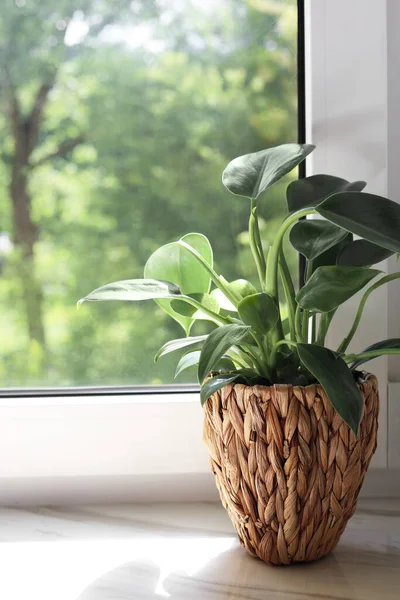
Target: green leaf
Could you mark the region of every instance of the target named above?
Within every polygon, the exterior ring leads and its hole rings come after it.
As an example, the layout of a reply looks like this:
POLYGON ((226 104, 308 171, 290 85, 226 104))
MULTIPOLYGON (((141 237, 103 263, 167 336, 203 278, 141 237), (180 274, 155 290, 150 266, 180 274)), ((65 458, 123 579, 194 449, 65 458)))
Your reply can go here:
POLYGON ((300 359, 306 369, 312 373, 316 379, 322 386, 334 408, 357 436, 362 415, 363 405, 362 397, 351 372, 342 358, 330 350, 320 346, 308 344, 298 344, 297 347, 300 359))
MULTIPOLYGON (((176 313, 193 319, 194 320, 212 320, 212 318, 183 300, 173 300, 171 303, 171 307, 176 313)), ((213 311, 218 314, 219 310, 219 305, 217 299, 211 294, 190 294, 190 297, 199 302, 205 307, 213 311)))
POLYGON ((342 249, 346 247, 353 239, 353 235, 351 233, 347 233, 346 237, 341 241, 324 252, 312 261, 312 267, 314 272, 319 266, 332 266, 336 265, 337 258, 342 249))
MULTIPOLYGON (((382 350, 382 355, 385 354, 384 349, 400 349, 400 338, 392 338, 390 339, 386 339, 371 345, 366 348, 361 352, 359 354, 366 352, 377 350, 382 350)), ((362 364, 373 359, 371 358, 363 358, 358 360, 357 360, 351 364, 350 369, 353 370, 357 368, 362 364)))
POLYGON ((381 272, 374 269, 367 269, 354 267, 338 266, 322 266, 317 269, 298 293, 296 297, 297 303, 304 309, 316 312, 330 312, 347 300, 360 290, 371 280, 381 272))
MULTIPOLYGON (((147 261, 144 271, 145 277, 151 277, 172 280, 180 287, 182 294, 189 295, 197 293, 205 294, 209 292, 211 281, 209 275, 188 250, 181 246, 176 241, 163 246, 154 252, 147 261)), ((213 255, 211 246, 208 240, 203 234, 191 233, 181 239, 195 249, 206 261, 209 265, 213 266, 213 255)), ((162 309, 179 323, 180 323, 187 335, 195 319, 176 312, 169 301, 162 300, 157 302, 162 309)))
POLYGON ((297 222, 291 229, 289 238, 291 243, 296 250, 302 254, 309 260, 313 260, 333 246, 337 244, 341 241, 348 235, 347 231, 333 224, 328 221, 316 219, 307 219, 297 222))
POLYGON ((400 252, 400 205, 386 198, 371 194, 356 192, 344 192, 333 195, 320 204, 315 208, 319 213, 330 221, 371 242, 394 252, 400 252))
POLYGON ((192 351, 187 353, 182 356, 178 362, 175 374, 175 378, 182 372, 187 369, 193 366, 197 366, 199 361, 200 355, 200 350, 195 350, 197 351, 192 351))
POLYGON ((216 302, 219 308, 219 311, 222 311, 237 312, 236 308, 224 294, 220 289, 216 288, 211 291, 210 295, 216 302))
MULTIPOLYGON (((193 351, 187 353, 182 356, 178 363, 175 374, 175 378, 182 372, 190 367, 197 366, 199 362, 200 356, 200 351, 193 351)), ((228 357, 222 357, 217 363, 214 367, 213 371, 220 372, 230 372, 235 370, 236 368, 232 360, 228 357)))
POLYGON ((338 253, 337 264, 344 265, 362 267, 374 265, 382 261, 391 256, 393 252, 370 242, 366 240, 356 240, 346 246, 338 253))
POLYGON ((257 333, 265 334, 269 332, 276 324, 279 318, 279 311, 275 301, 272 297, 265 293, 257 293, 246 297, 238 304, 238 312, 241 319, 245 324, 251 326, 257 333))
POLYGON ((287 189, 287 203, 290 212, 299 210, 309 206, 315 206, 330 196, 338 192, 349 191, 360 191, 364 189, 367 184, 363 181, 357 181, 351 183, 344 179, 329 175, 320 174, 296 180, 290 183, 287 189))
POLYGON ((202 347, 198 371, 198 377, 201 384, 207 376, 213 369, 214 366, 230 347, 242 343, 248 336, 250 327, 236 324, 229 324, 217 328, 209 334, 202 347))
POLYGON ((228 283, 228 287, 236 294, 240 297, 244 298, 250 295, 257 293, 257 289, 248 281, 244 279, 238 279, 228 283))
POLYGON ((209 397, 215 392, 229 384, 241 379, 241 376, 239 372, 234 373, 220 374, 209 379, 202 385, 200 394, 201 404, 203 406, 209 397))
POLYGON ((241 383, 248 385, 269 385, 269 382, 250 369, 241 369, 231 373, 220 374, 209 379, 201 386, 201 403, 203 407, 208 398, 215 392, 229 384, 234 382, 241 383))
MULTIPOLYGON (((239 302, 241 298, 244 298, 249 295, 256 294, 257 290, 250 282, 244 279, 238 279, 231 282, 224 281, 225 284, 238 299, 239 302)), ((221 290, 217 289, 213 289, 211 294, 217 301, 221 309, 233 312, 237 312, 237 308, 228 300, 221 290)))
POLYGON ((154 358, 154 362, 157 362, 159 358, 174 351, 179 350, 183 348, 187 348, 191 346, 200 346, 208 336, 206 335, 202 335, 200 336, 195 336, 171 340, 166 343, 159 349, 154 358))
POLYGON ((264 191, 288 173, 305 159, 307 155, 311 153, 315 146, 306 144, 302 145, 296 144, 286 144, 238 157, 231 161, 225 169, 222 176, 222 181, 225 187, 233 194, 255 199, 264 191))
POLYGON ((162 298, 173 298, 182 295, 179 286, 168 281, 153 279, 135 279, 131 280, 125 280, 111 283, 98 288, 93 291, 85 297, 78 301, 78 306, 85 301, 107 301, 111 300, 126 301, 138 301, 162 298))

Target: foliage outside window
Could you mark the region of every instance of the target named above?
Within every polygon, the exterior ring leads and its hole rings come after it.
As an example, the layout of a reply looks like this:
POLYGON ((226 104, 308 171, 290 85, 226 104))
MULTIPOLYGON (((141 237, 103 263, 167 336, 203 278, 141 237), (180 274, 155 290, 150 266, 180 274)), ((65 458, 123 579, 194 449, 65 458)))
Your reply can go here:
MULTIPOLYGON (((96 305, 90 313, 76 312, 74 301, 98 285, 99 272, 105 281, 141 277, 143 262, 157 247, 195 228, 205 233, 211 241, 222 272, 233 279, 239 272, 252 282, 258 281, 249 246, 246 206, 233 201, 223 186, 214 186, 227 162, 245 150, 251 152, 294 139, 297 129, 296 40, 297 9, 295 0, 234 0, 206 1, 152 0, 128 2, 119 0, 16 0, 3 5, 0 17, 0 294, 3 307, 1 321, 3 336, 0 377, 2 387, 171 383, 171 362, 167 357, 155 372, 150 359, 165 340, 180 336, 180 326, 148 307, 96 305)), ((287 179, 273 188, 269 205, 260 214, 261 237, 266 248, 286 212, 281 199, 287 179)), ((178 381, 194 381, 195 371, 183 373, 178 381)), ((289 255, 289 266, 294 276, 297 269, 295 254, 289 255)), ((200 335, 209 329, 201 323, 193 333, 200 335)))

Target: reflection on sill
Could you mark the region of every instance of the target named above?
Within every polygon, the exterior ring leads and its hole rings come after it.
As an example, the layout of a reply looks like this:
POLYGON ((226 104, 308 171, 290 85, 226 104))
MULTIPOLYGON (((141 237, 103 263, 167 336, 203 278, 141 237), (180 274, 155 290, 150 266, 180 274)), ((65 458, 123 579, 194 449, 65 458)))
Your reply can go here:
POLYGON ((204 567, 207 563, 232 547, 235 542, 235 537, 168 538, 155 536, 131 539, 115 539, 68 541, 19 542, 0 545, 0 563, 3 567, 0 583, 0 597, 9 600, 21 600, 25 598, 39 598, 33 591, 40 593, 40 600, 91 600, 144 597, 136 595, 146 590, 149 598, 160 596, 167 597, 171 595, 164 589, 164 582, 173 573, 179 573, 191 577, 204 567))

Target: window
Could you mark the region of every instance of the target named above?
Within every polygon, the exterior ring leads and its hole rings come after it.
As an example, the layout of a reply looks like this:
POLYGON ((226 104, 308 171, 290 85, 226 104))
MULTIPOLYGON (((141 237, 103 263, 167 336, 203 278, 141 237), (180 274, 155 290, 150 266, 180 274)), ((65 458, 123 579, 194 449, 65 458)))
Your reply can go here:
MULTIPOLYGON (((108 281, 141 277, 146 260, 157 247, 194 230, 206 234, 212 243, 218 268, 228 278, 256 279, 246 236, 248 205, 243 199, 233 199, 219 182, 224 167, 234 156, 298 139, 297 75, 297 0, 136 0, 132 1, 18 0, 7 3, 0 16, 1 87, 0 106, 1 155, 0 166, 0 283, 2 344, 0 370, 0 387, 36 388, 78 386, 159 385, 173 382, 175 358, 164 358, 155 368, 152 356, 167 339, 183 336, 183 330, 153 304, 94 303, 76 311, 76 300, 108 281)), ((263 205, 263 237, 266 244, 283 216, 283 191, 287 181, 274 187, 263 205)), ((298 268, 294 254, 290 266, 294 275, 298 268)), ((195 381, 194 371, 179 381, 195 381)))

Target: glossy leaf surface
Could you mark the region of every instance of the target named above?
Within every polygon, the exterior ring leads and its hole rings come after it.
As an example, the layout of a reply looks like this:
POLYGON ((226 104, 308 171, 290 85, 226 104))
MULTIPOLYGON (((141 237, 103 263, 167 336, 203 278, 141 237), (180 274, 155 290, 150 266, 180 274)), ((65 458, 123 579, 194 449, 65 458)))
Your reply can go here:
MULTIPOLYGON (((180 287, 182 294, 209 293, 211 280, 208 273, 188 251, 177 243, 173 242, 165 245, 154 252, 147 261, 144 271, 145 276, 165 279, 174 281, 180 287)), ((191 233, 181 239, 194 248, 206 261, 211 267, 213 263, 213 255, 211 246, 208 240, 203 234, 191 233)), ((157 303, 172 317, 181 324, 187 335, 195 319, 181 314, 174 310, 170 302, 161 300, 157 303)))
MULTIPOLYGON (((369 346, 362 351, 362 353, 377 350, 382 350, 382 354, 384 355, 384 349, 400 349, 400 338, 390 338, 376 343, 369 346)), ((374 360, 371 358, 362 358, 352 363, 350 367, 352 370, 357 368, 361 365, 370 360, 374 360)))
POLYGON ((309 206, 315 206, 333 194, 344 191, 360 191, 364 189, 366 185, 365 181, 348 182, 347 180, 334 176, 321 174, 311 176, 296 180, 290 183, 287 189, 287 202, 289 211, 293 212, 309 206))
POLYGON ((114 282, 97 288, 85 297, 78 301, 78 305, 86 301, 107 301, 111 300, 126 301, 138 301, 163 298, 173 298, 181 295, 181 291, 178 285, 167 281, 152 279, 133 279, 114 282))
POLYGON ((198 370, 198 378, 201 384, 207 376, 213 369, 218 360, 224 355, 227 350, 233 346, 245 341, 249 336, 250 327, 236 324, 229 324, 217 328, 209 334, 202 347, 198 370))
POLYGON ((393 252, 400 252, 400 205, 386 198, 371 194, 356 192, 344 192, 333 195, 317 206, 316 210, 328 220, 369 241, 393 252))
POLYGON ((374 265, 390 257, 393 253, 392 251, 381 247, 366 240, 359 239, 354 241, 346 246, 339 252, 337 260, 337 265, 344 265, 361 267, 374 265))
POLYGON ((306 344, 298 344, 297 348, 299 355, 301 361, 307 370, 311 372, 324 389, 330 401, 335 409, 356 435, 358 434, 358 430, 362 415, 363 405, 363 401, 359 390, 352 374, 345 362, 336 354, 330 350, 321 346, 306 344))
POLYGON ((257 333, 266 334, 276 325, 279 317, 279 312, 276 303, 272 297, 265 293, 257 293, 246 297, 238 304, 238 312, 241 319, 245 324, 251 326, 257 333))
POLYGON ((320 255, 343 240, 347 236, 348 232, 328 221, 316 219, 306 219, 297 222, 291 229, 289 237, 291 243, 294 248, 309 260, 313 260, 320 255))
POLYGON ((297 294, 296 300, 302 308, 315 312, 330 312, 347 300, 360 290, 370 281, 381 272, 374 269, 366 269, 354 267, 336 266, 322 266, 317 269, 297 294))
POLYGON ((307 144, 302 145, 296 144, 285 144, 279 146, 238 157, 231 161, 225 169, 222 176, 223 183, 230 192, 236 195, 244 196, 250 198, 257 198, 264 191, 271 186, 303 161, 306 157, 315 147, 307 144))
POLYGON ((200 336, 195 336, 175 339, 167 342, 162 346, 156 354, 154 358, 155 363, 161 357, 172 352, 185 348, 188 348, 192 346, 200 346, 204 341, 207 337, 207 335, 202 335, 200 336))

